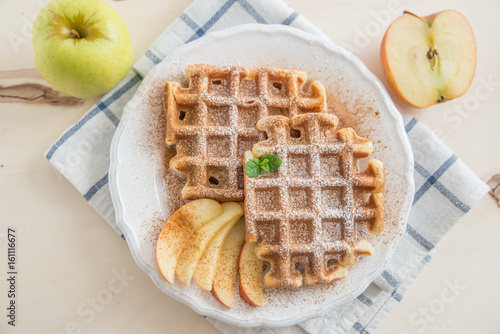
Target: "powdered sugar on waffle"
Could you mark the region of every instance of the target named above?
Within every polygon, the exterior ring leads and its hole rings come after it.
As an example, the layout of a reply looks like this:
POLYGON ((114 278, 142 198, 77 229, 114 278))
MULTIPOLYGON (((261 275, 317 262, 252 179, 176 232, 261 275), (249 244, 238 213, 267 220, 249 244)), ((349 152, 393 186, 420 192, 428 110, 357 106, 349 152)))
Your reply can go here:
POLYGON ((264 133, 256 130, 255 126, 258 120, 269 115, 284 115, 291 117, 304 112, 326 112, 326 98, 324 88, 319 82, 312 82, 308 93, 303 91, 303 85, 307 78, 305 71, 284 69, 262 68, 249 69, 241 66, 217 66, 201 64, 186 66, 186 73, 190 80, 189 86, 184 88, 178 82, 166 82, 164 101, 167 117, 166 144, 177 144, 177 154, 170 162, 171 168, 188 176, 188 181, 182 192, 183 198, 192 200, 202 198, 209 198, 221 201, 242 201, 244 197, 240 181, 243 175, 242 161, 244 150, 265 138, 264 133))
POLYGON ((271 271, 264 277, 267 286, 302 286, 302 276, 295 268, 298 262, 305 265, 305 284, 318 284, 345 277, 347 270, 337 265, 354 265, 360 255, 372 255, 373 247, 357 234, 360 224, 367 224, 372 233, 379 234, 383 228, 383 197, 382 193, 384 181, 383 165, 377 160, 370 161, 366 171, 360 172, 357 160, 368 156, 372 153, 372 145, 368 140, 358 137, 350 127, 337 132, 337 138, 327 138, 324 130, 334 130, 337 124, 337 116, 321 113, 311 113, 296 116, 291 119, 291 126, 301 134, 297 139, 290 136, 289 119, 280 115, 261 119, 256 127, 267 132, 269 140, 255 144, 253 149, 245 154, 245 161, 268 154, 277 154, 284 161, 278 171, 254 178, 245 176, 245 212, 247 231, 247 240, 256 241, 261 237, 262 241, 256 248, 258 257, 271 263, 271 271), (329 174, 324 172, 327 168, 322 168, 322 162, 330 162, 322 157, 336 158, 339 172, 329 174), (326 224, 338 224, 341 231, 339 239, 327 234, 328 230, 322 227, 326 224), (275 229, 269 238, 270 227, 275 229), (338 198, 332 198, 335 192, 338 198), (261 231, 263 225, 267 230, 261 231), (370 199, 366 202, 364 196, 370 199), (269 207, 269 201, 274 205, 269 207), (334 262, 329 266, 328 261, 334 262))

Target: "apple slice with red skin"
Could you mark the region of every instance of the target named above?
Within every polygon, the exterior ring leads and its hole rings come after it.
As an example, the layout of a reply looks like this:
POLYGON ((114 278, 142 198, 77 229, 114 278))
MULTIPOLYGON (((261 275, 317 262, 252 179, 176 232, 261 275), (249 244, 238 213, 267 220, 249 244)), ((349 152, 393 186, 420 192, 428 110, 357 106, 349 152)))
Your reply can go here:
POLYGON ((383 71, 389 83, 397 95, 405 102, 415 107, 422 108, 459 97, 466 93, 471 84, 474 77, 476 65, 476 43, 472 29, 466 18, 458 12, 453 10, 446 10, 427 16, 423 17, 407 12, 392 23, 387 30, 382 41, 380 55, 383 71))
POLYGON ((177 210, 168 220, 163 227, 158 238, 156 249, 156 257, 158 266, 161 273, 169 283, 173 283, 175 276, 175 269, 179 258, 186 245, 186 242, 191 234, 205 224, 219 216, 223 213, 223 207, 217 202, 210 199, 201 199, 187 203, 177 210))
POLYGON ((263 278, 262 280, 263 270, 263 261, 258 258, 255 251, 256 242, 245 242, 241 250, 239 257, 240 288, 240 295, 246 302, 252 306, 259 307, 263 307, 264 305, 263 278))
MULTIPOLYGON (((196 284, 202 289, 206 291, 212 291, 212 287, 221 250, 225 240, 228 235, 237 221, 233 221, 223 226, 212 239, 206 248, 201 258, 200 258, 194 271, 192 277, 196 284)), ((240 221, 245 222, 240 217, 240 221)))
POLYGON ((231 230, 223 244, 217 264, 215 276, 212 288, 212 293, 215 298, 224 305, 231 308, 236 305, 236 295, 238 268, 238 258, 243 244, 245 240, 245 224, 240 220, 231 230))
POLYGON ((222 214, 211 221, 205 224, 191 235, 182 253, 177 262, 176 271, 177 276, 180 282, 185 285, 189 285, 197 264, 203 253, 210 242, 217 233, 224 225, 229 224, 233 225, 243 214, 243 211, 239 205, 235 202, 226 202, 221 204, 224 210, 222 214))

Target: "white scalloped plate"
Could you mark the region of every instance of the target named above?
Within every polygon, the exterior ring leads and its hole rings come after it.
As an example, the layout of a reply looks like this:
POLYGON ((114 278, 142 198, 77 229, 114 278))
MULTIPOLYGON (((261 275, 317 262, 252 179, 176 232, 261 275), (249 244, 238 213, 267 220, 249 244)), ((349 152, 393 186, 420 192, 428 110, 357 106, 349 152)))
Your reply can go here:
POLYGON ((243 25, 228 30, 211 33, 174 51, 147 75, 135 96, 127 105, 111 146, 110 188, 118 225, 123 232, 135 260, 163 292, 187 305, 200 314, 240 326, 286 326, 321 315, 329 310, 358 296, 379 275, 390 258, 400 238, 404 233, 413 195, 413 157, 401 116, 382 85, 358 58, 324 38, 285 26, 243 25), (163 85, 167 81, 178 81, 187 85, 187 79, 183 71, 186 65, 196 63, 294 68, 307 70, 309 80, 320 80, 326 87, 329 109, 339 117, 342 126, 352 126, 359 135, 370 139, 374 145, 373 158, 378 158, 384 163, 386 171, 385 203, 386 207, 386 227, 382 235, 375 237, 362 230, 363 235, 375 246, 374 256, 361 258, 358 264, 350 269, 348 277, 326 285, 304 286, 299 289, 265 289, 266 307, 262 308, 250 307, 237 295, 237 307, 230 309, 217 302, 210 293, 201 290, 193 283, 189 286, 167 284, 159 272, 155 259, 156 239, 164 222, 183 202, 179 196, 185 177, 169 169, 168 162, 176 150, 164 144, 165 119, 162 102, 163 85))

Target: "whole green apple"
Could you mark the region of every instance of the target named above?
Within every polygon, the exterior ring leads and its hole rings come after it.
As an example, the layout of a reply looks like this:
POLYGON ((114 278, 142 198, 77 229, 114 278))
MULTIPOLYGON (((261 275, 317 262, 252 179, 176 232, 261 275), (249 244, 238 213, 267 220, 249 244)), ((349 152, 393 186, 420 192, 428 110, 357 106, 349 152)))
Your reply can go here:
POLYGON ((53 0, 44 6, 36 16, 33 26, 33 46, 35 63, 42 76, 57 89, 67 94, 81 98, 86 98, 100 95, 109 91, 120 82, 130 69, 132 62, 132 46, 130 36, 124 22, 115 10, 101 0, 53 0))

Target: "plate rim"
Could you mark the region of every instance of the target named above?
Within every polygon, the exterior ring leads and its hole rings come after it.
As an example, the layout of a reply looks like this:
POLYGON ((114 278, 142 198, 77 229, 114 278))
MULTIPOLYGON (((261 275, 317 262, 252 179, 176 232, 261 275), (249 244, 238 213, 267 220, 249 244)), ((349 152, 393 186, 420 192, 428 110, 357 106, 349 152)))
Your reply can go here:
POLYGON ((117 224, 124 235, 128 246, 136 263, 152 280, 162 292, 188 306, 198 314, 231 324, 243 327, 256 327, 260 326, 279 327, 293 325, 306 320, 322 316, 328 311, 347 302, 352 301, 366 289, 382 272, 392 257, 399 242, 405 233, 407 222, 409 216, 414 194, 414 180, 413 176, 414 166, 413 154, 409 140, 405 130, 402 116, 395 106, 387 91, 381 82, 366 66, 358 57, 323 36, 315 35, 296 28, 281 25, 245 24, 222 30, 211 32, 198 39, 183 45, 170 53, 158 64, 147 73, 137 91, 129 102, 125 105, 122 116, 111 142, 110 153, 109 187, 117 224), (332 301, 321 307, 312 307, 306 311, 299 317, 290 317, 275 321, 263 318, 241 319, 212 308, 203 307, 197 304, 196 300, 181 293, 173 294, 164 287, 166 283, 159 276, 142 258, 138 251, 139 247, 129 226, 125 221, 122 199, 118 190, 118 177, 117 173, 119 164, 118 149, 118 144, 129 119, 130 107, 137 99, 149 77, 153 76, 157 67, 185 49, 194 47, 215 39, 221 39, 242 33, 250 33, 255 31, 268 34, 282 33, 311 42, 315 42, 331 52, 339 54, 351 62, 360 73, 364 77, 373 83, 374 87, 383 98, 383 103, 387 108, 396 125, 396 131, 404 149, 407 155, 408 169, 404 175, 409 187, 408 194, 402 207, 406 208, 403 220, 389 244, 385 256, 378 267, 366 276, 363 282, 340 298, 332 301))

